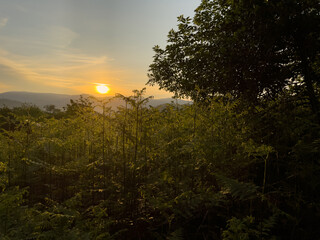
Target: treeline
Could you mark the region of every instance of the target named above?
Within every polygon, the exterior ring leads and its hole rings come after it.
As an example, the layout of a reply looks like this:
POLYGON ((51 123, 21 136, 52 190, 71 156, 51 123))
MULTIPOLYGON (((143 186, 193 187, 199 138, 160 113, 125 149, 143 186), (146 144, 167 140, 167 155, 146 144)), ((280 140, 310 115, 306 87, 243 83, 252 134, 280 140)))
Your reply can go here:
POLYGON ((43 111, 36 107, 28 106, 12 109, 0 108, 0 239, 229 239, 316 239, 320 234, 318 226, 320 221, 319 126, 304 93, 291 89, 285 91, 272 100, 260 100, 259 104, 247 104, 228 95, 215 97, 207 101, 183 106, 173 103, 154 108, 147 106, 148 98, 143 97, 144 91, 135 91, 131 97, 117 96, 124 99, 126 104, 114 111, 107 107, 107 103, 100 102, 103 112, 96 112, 91 100, 83 98, 70 103, 64 111, 53 111, 53 107, 43 111))

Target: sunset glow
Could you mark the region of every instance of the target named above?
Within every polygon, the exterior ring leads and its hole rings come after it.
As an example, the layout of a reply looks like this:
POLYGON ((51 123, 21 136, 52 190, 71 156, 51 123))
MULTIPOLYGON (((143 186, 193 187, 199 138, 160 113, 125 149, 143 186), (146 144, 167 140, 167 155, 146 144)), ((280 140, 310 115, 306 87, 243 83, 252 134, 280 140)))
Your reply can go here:
MULTIPOLYGON (((152 62, 154 53, 152 49, 154 45, 166 44, 166 35, 171 28, 176 25, 177 16, 184 14, 188 16, 194 15, 194 9, 199 5, 199 0, 155 1, 157 0, 143 1, 103 1, 55 0, 32 1, 16 0, 10 1, 0 0, 0 93, 11 91, 18 91, 75 95, 86 94, 90 95, 105 94, 112 96, 117 93, 130 95, 134 89, 142 89, 149 80, 147 75, 148 67, 152 62), (91 81, 103 84, 107 81, 106 86, 96 87, 98 83, 93 85, 91 81)), ((172 93, 160 90, 158 86, 147 86, 148 95, 152 95, 156 98, 164 98, 171 97, 172 93)))
POLYGON ((109 92, 110 88, 103 84, 98 85, 96 87, 96 91, 101 94, 105 94, 109 92))

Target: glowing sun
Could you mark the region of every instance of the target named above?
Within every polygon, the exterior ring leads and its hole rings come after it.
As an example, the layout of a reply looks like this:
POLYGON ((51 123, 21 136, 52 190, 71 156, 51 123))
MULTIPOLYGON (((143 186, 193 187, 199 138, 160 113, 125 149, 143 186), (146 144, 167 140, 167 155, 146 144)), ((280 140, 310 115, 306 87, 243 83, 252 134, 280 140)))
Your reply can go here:
POLYGON ((105 94, 110 90, 108 86, 107 88, 107 86, 103 84, 100 84, 96 86, 96 91, 101 94, 105 94))

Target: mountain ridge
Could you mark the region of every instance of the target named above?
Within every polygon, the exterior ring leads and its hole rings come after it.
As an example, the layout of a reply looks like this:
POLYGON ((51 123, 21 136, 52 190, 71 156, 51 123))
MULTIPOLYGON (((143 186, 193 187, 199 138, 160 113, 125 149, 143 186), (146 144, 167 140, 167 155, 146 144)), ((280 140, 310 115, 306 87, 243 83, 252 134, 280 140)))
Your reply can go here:
MULTIPOLYGON (((21 91, 12 91, 0 93, 0 107, 6 106, 6 102, 9 106, 7 107, 17 107, 17 105, 30 104, 35 105, 43 109, 44 106, 49 105, 54 105, 58 108, 63 109, 61 108, 66 107, 70 100, 76 100, 80 98, 80 96, 88 97, 93 95, 86 94, 72 95, 68 94, 46 93, 41 93, 21 91)), ((191 102, 187 100, 168 98, 160 98, 158 99, 150 99, 147 105, 155 107, 163 104, 170 103, 176 100, 178 104, 187 104, 191 102)), ((109 104, 112 108, 116 108, 119 106, 123 105, 124 101, 118 98, 116 98, 111 96, 107 96, 104 98, 111 99, 109 104)), ((97 97, 97 99, 101 99, 104 97, 97 97)))

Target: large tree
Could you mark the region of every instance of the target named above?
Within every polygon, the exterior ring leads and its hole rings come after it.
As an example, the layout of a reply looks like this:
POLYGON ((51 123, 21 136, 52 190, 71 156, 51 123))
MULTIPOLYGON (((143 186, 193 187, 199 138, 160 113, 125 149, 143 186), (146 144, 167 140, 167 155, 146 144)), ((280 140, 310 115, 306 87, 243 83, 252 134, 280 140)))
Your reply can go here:
POLYGON ((319 12, 320 4, 318 0, 207 0, 203 0, 199 7, 195 11, 195 15, 193 19, 180 16, 177 30, 171 30, 168 35, 168 45, 163 49, 158 46, 154 47, 155 55, 149 70, 149 85, 158 84, 160 88, 173 92, 179 96, 203 99, 219 94, 230 93, 235 96, 251 100, 255 100, 261 97, 274 95, 290 84, 299 80, 302 88, 307 90, 313 110, 318 112, 318 103, 313 86, 319 82, 320 16, 319 12))

